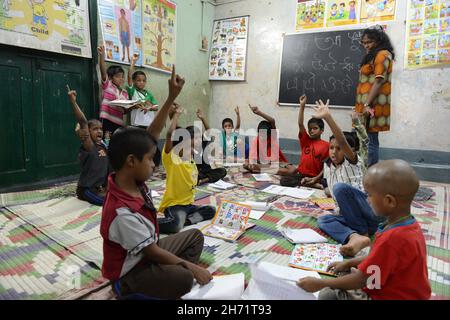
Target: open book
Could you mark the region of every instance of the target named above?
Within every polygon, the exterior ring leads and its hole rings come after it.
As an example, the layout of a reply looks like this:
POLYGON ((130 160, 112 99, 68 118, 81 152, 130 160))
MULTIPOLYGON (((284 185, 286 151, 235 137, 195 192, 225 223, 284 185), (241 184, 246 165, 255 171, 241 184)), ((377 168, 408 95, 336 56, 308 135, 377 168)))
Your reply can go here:
POLYGON ((279 195, 283 195, 301 199, 305 199, 310 197, 317 191, 314 189, 302 187, 299 188, 285 187, 277 185, 272 185, 262 190, 264 192, 279 195))
POLYGON ((333 198, 320 198, 311 200, 315 205, 319 206, 320 209, 325 210, 335 210, 336 208, 335 202, 334 202, 333 198))
POLYGON ((339 261, 343 261, 343 257, 340 253, 340 249, 341 245, 326 243, 316 243, 314 244, 298 244, 294 249, 291 255, 289 262, 289 266, 302 269, 316 271, 320 273, 335 276, 335 274, 327 272, 327 267, 333 262, 339 261))
POLYGON ((270 203, 265 202, 245 201, 240 203, 250 206, 251 206, 252 209, 249 218, 252 219, 258 220, 264 215, 266 211, 270 209, 270 203))
POLYGON ((231 241, 238 239, 245 231, 249 227, 247 223, 251 211, 251 207, 243 204, 226 201, 222 201, 212 221, 212 223, 200 228, 204 235, 231 241))
POLYGON ((208 284, 201 286, 197 283, 192 287, 191 291, 182 297, 183 300, 239 300, 244 292, 245 278, 244 273, 240 273, 236 274, 220 276, 214 276, 212 280, 208 284))
POLYGON ((218 181, 214 183, 210 183, 208 186, 208 187, 216 189, 225 190, 231 189, 235 187, 236 187, 236 185, 231 183, 226 182, 222 180, 218 180, 218 181))
POLYGON ((320 279, 320 275, 316 272, 295 269, 266 262, 260 262, 260 263, 250 265, 250 268, 252 277, 247 288, 244 292, 243 299, 250 300, 316 300, 318 297, 318 292, 314 293, 309 293, 297 286, 296 282, 300 279, 306 277, 314 277, 320 279))
POLYGON ((125 109, 131 108, 132 107, 140 103, 142 101, 138 100, 114 100, 109 102, 109 105, 114 106, 121 107, 125 109))

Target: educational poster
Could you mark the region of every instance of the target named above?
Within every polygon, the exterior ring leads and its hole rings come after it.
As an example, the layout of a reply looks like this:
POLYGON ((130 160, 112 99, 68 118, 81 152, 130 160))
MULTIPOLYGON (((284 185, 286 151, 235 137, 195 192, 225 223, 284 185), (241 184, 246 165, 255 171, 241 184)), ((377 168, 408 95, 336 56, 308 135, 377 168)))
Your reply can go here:
POLYGON ((296 25, 296 31, 307 29, 320 28, 324 27, 325 16, 326 0, 298 0, 297 6, 296 25))
POLYGON ((391 21, 395 20, 396 0, 362 0, 361 7, 361 23, 373 22, 382 21, 391 21))
POLYGON ((245 81, 246 71, 246 64, 247 46, 249 22, 249 16, 243 16, 228 19, 218 20, 214 21, 212 45, 209 63, 209 80, 215 80, 245 81))
POLYGON ((171 72, 173 64, 175 64, 176 52, 176 4, 166 0, 143 0, 142 4, 143 8, 143 23, 144 41, 143 64, 148 67, 168 73, 171 72))
POLYGON ((419 68, 450 63, 450 0, 409 0, 408 8, 406 52, 405 68, 419 68))
POLYGON ((106 53, 106 60, 116 62, 128 64, 131 63, 131 59, 134 53, 141 55, 136 64, 141 66, 142 62, 142 32, 141 1, 137 0, 102 0, 98 2, 99 15, 106 53))
POLYGON ((327 3, 326 15, 327 19, 326 26, 329 27, 357 24, 359 20, 359 10, 360 0, 328 0, 327 3))
POLYGON ((92 58, 90 39, 88 2, 86 0, 0 0, 0 42, 5 44, 84 57, 88 58, 92 58))

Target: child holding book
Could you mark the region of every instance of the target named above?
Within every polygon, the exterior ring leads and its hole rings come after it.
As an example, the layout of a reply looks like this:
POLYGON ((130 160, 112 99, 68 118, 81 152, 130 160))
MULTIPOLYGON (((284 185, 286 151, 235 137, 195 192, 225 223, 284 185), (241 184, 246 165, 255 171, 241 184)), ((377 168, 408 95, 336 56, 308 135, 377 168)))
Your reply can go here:
POLYGON ((320 279, 309 277, 298 280, 298 286, 308 292, 315 292, 320 290, 319 299, 330 300, 376 299, 393 300, 428 300, 432 294, 428 278, 426 247, 425 240, 419 224, 411 213, 411 204, 419 186, 419 181, 412 167, 406 162, 402 160, 387 160, 370 167, 367 174, 364 178, 364 187, 368 194, 370 203, 377 215, 385 217, 387 221, 379 227, 369 255, 334 263, 329 266, 327 270, 338 274, 346 271, 346 274, 335 278, 320 279))
POLYGON ((102 268, 103 276, 112 281, 114 287, 120 291, 120 295, 141 294, 152 297, 166 299, 178 299, 191 290, 194 278, 201 285, 208 283, 212 278, 209 271, 197 265, 202 251, 204 239, 201 231, 193 229, 160 239, 157 213, 153 205, 150 192, 144 183, 152 174, 154 167, 153 158, 156 148, 156 142, 167 118, 170 108, 184 86, 184 79, 176 75, 174 66, 169 83, 169 96, 147 131, 137 128, 130 127, 118 130, 111 138, 108 153, 111 165, 115 172, 109 176, 109 185, 102 213, 100 232, 103 239, 103 250, 104 258, 102 268))

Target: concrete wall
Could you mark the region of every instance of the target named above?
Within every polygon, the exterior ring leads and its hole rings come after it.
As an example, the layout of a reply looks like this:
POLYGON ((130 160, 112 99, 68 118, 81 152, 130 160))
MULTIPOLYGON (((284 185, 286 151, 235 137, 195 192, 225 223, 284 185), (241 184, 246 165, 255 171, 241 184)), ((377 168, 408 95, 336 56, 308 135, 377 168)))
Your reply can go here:
MULTIPOLYGON (((206 2, 204 6, 203 27, 202 24, 202 4, 200 0, 176 0, 172 2, 177 3, 177 24, 176 47, 176 72, 186 78, 185 87, 177 100, 188 112, 180 118, 180 125, 188 125, 194 120, 195 116, 194 110, 201 107, 207 115, 211 96, 211 87, 208 78, 208 52, 201 51, 201 36, 203 32, 210 43, 214 13, 214 6, 206 2)), ((162 106, 168 94, 168 88, 167 79, 171 75, 147 68, 137 68, 137 70, 143 70, 147 75, 147 85, 162 106)), ((98 22, 99 42, 102 38, 100 27, 98 22)), ((123 64, 123 68, 127 70, 128 66, 123 64)))
MULTIPOLYGON (((282 44, 282 34, 295 32, 296 1, 288 0, 249 0, 235 1, 217 0, 218 5, 215 10, 215 19, 244 15, 250 15, 250 20, 246 82, 227 82, 213 81, 210 114, 210 119, 213 126, 220 127, 223 117, 234 116, 233 109, 235 105, 245 106, 250 103, 260 106, 262 110, 275 116, 282 138, 297 139, 297 116, 298 108, 277 106, 279 68, 282 44)), ((447 128, 450 120, 450 72, 448 68, 435 68, 411 71, 403 69, 404 61, 404 52, 406 8, 406 1, 399 1, 397 21, 390 24, 389 34, 396 50, 397 58, 394 69, 393 86, 391 131, 380 135, 381 146, 391 148, 429 150, 450 152, 450 140, 447 128)), ((350 110, 334 109, 333 113, 341 127, 346 130, 350 129, 350 110)), ((255 127, 259 120, 245 107, 242 111, 242 128, 255 127)), ((306 110, 306 120, 311 113, 311 109, 306 110)), ((328 138, 330 133, 327 129, 324 138, 328 138)))

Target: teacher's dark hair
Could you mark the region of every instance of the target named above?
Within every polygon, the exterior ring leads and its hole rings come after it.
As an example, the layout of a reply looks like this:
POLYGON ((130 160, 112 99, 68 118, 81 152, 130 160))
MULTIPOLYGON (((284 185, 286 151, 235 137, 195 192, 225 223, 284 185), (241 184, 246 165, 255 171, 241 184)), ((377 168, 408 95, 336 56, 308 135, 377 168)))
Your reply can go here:
POLYGON ((367 64, 374 60, 378 52, 382 50, 386 50, 390 52, 394 61, 395 59, 395 54, 394 49, 388 36, 384 31, 381 26, 376 26, 364 30, 361 39, 367 36, 367 38, 376 42, 377 46, 364 56, 362 60, 361 65, 367 64))

